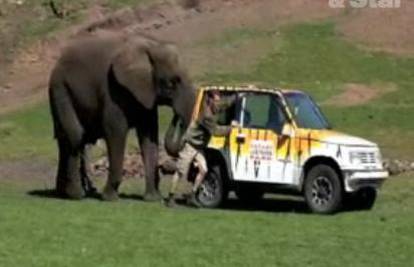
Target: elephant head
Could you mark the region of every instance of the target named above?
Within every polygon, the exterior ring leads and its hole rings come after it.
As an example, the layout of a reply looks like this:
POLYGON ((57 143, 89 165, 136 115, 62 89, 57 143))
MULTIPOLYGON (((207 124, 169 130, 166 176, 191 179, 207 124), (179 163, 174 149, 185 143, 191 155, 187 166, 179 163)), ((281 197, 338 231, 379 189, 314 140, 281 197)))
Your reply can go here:
POLYGON ((155 105, 166 105, 171 106, 174 112, 174 117, 165 137, 165 148, 170 155, 177 155, 180 148, 181 140, 184 133, 190 122, 195 99, 195 88, 190 80, 186 71, 180 61, 177 50, 174 45, 157 41, 146 37, 137 37, 124 43, 115 57, 112 67, 115 75, 119 83, 129 90, 139 103, 140 103, 147 109, 153 109, 155 105))

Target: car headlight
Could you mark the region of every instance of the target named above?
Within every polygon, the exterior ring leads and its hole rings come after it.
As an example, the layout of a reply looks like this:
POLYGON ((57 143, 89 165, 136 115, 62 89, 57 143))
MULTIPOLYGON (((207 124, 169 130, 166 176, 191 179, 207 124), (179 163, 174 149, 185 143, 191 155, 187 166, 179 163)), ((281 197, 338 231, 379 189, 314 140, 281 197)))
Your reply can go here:
POLYGON ((351 151, 349 154, 349 160, 351 164, 374 164, 380 162, 381 158, 379 152, 372 151, 368 152, 362 151, 351 151))
POLYGON ((362 157, 361 152, 358 152, 354 151, 349 153, 349 160, 351 164, 362 164, 362 157))

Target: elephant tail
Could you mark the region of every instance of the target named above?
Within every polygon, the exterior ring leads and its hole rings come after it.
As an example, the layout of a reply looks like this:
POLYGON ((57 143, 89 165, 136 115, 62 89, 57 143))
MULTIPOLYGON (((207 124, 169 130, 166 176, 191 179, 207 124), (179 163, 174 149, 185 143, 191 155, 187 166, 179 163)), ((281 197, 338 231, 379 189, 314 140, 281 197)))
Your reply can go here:
POLYGON ((72 149, 78 148, 81 144, 84 130, 79 120, 77 112, 74 105, 73 100, 69 91, 70 87, 64 83, 55 83, 51 82, 49 88, 49 98, 51 111, 53 119, 54 131, 54 136, 56 139, 63 140, 69 143, 72 149))

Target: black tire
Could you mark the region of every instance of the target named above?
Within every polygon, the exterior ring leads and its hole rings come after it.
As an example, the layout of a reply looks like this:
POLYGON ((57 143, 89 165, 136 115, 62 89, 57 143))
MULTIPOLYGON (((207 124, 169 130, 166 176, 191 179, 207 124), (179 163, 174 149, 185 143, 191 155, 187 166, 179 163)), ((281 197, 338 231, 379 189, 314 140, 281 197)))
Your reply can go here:
POLYGON ((264 194, 263 190, 262 190, 256 186, 248 184, 238 184, 235 189, 235 193, 238 199, 245 203, 256 203, 262 200, 264 194))
POLYGON ((361 189, 354 193, 352 193, 347 196, 346 204, 347 208, 351 209, 352 210, 368 210, 372 209, 375 203, 377 196, 377 190, 374 188, 370 187, 366 187, 361 189))
POLYGON ((224 201, 226 199, 227 193, 223 179, 222 173, 220 165, 214 165, 209 167, 209 170, 206 176, 197 193, 197 199, 199 203, 202 207, 209 208, 215 208, 221 205, 224 201))
POLYGON ((341 208, 343 196, 343 188, 338 173, 330 166, 321 164, 313 167, 308 173, 305 181, 304 190, 304 194, 306 202, 311 211, 315 213, 324 214, 331 214, 337 212, 341 208))

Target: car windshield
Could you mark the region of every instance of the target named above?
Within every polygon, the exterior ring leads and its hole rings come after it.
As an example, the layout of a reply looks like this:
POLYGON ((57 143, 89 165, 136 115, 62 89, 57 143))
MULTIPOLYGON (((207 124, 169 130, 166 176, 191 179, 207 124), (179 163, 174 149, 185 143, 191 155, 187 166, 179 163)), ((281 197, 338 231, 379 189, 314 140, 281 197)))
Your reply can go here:
POLYGON ((318 129, 326 129, 330 128, 329 124, 317 105, 308 95, 302 93, 296 92, 291 92, 287 93, 284 93, 285 98, 288 103, 290 109, 295 120, 299 128, 318 129))

